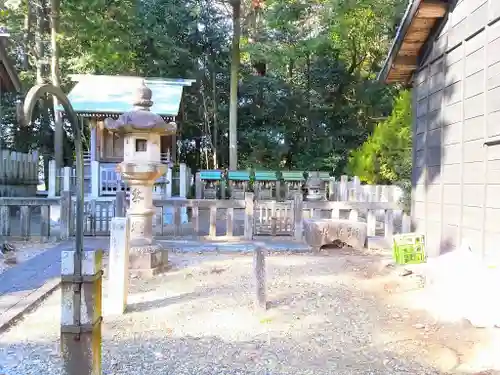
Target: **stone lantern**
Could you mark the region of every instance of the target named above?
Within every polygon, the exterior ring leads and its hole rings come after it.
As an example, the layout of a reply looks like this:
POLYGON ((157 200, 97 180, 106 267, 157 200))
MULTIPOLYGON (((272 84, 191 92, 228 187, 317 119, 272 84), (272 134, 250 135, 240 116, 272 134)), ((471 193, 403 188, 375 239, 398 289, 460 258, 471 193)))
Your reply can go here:
POLYGON ((321 181, 319 176, 319 172, 309 172, 309 174, 308 178, 306 182, 306 187, 307 191, 306 200, 313 201, 322 200, 324 196, 324 192, 321 191, 321 181))
POLYGON ((142 86, 138 88, 133 110, 122 114, 116 121, 110 120, 106 121, 106 127, 109 131, 119 133, 124 141, 124 160, 117 166, 117 170, 130 187, 130 206, 127 213, 130 223, 130 247, 129 266, 132 273, 140 275, 152 275, 159 272, 166 267, 168 260, 168 253, 162 249, 161 245, 154 241, 152 232, 155 209, 153 205, 153 183, 166 172, 168 166, 161 163, 161 157, 160 140, 162 135, 171 135, 176 133, 176 123, 166 123, 161 116, 149 111, 152 104, 152 92, 142 81, 142 86))

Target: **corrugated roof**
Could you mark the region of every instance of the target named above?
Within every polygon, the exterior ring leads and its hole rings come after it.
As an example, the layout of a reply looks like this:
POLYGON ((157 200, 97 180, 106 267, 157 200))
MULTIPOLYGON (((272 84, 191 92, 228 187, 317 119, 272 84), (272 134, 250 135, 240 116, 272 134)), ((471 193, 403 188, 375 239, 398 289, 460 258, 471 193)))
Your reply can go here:
MULTIPOLYGON (((151 111, 162 116, 172 117, 178 114, 184 86, 191 86, 194 80, 182 79, 168 79, 122 76, 88 75, 73 75, 72 79, 78 82, 70 92, 68 96, 74 109, 77 114, 89 117, 103 115, 115 116, 128 111, 132 109, 137 87, 141 85, 142 81, 151 89, 153 105, 151 111)), ((56 110, 64 111, 61 105, 56 110)))

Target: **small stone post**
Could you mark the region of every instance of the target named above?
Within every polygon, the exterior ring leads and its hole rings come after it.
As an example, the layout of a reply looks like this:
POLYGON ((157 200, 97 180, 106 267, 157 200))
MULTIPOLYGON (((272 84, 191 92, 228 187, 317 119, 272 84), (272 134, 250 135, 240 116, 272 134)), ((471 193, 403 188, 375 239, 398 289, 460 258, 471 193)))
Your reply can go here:
POLYGON ((63 251, 61 255, 61 294, 62 298, 61 311, 61 349, 64 366, 62 375, 101 375, 101 354, 102 290, 102 250, 95 251, 84 251, 82 255, 82 262, 81 277, 76 271, 77 259, 75 251, 63 251))
POLYGON ((110 248, 108 280, 109 289, 110 291, 106 305, 106 315, 119 315, 123 314, 126 308, 127 302, 129 275, 128 269, 129 247, 129 220, 125 217, 114 217, 111 221, 110 248))
POLYGON ((259 310, 267 310, 266 281, 266 264, 265 260, 266 254, 266 248, 261 245, 257 245, 254 251, 253 263, 253 267, 254 271, 256 292, 255 301, 255 308, 259 310))

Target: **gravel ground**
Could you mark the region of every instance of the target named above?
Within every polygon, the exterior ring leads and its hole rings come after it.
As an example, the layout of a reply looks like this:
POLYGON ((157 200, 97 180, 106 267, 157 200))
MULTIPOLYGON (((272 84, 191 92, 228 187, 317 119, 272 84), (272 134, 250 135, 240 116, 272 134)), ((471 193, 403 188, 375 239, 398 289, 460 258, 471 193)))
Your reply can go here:
MULTIPOLYGON (((17 264, 20 264, 34 257, 55 246, 59 243, 57 242, 49 242, 31 241, 27 242, 23 241, 7 241, 16 247, 16 256, 17 264)), ((17 266, 15 265, 5 263, 3 254, 0 253, 0 274, 9 268, 17 266)))
MULTIPOLYGON (((129 300, 129 312, 122 317, 106 318, 103 331, 103 374, 109 374, 241 375, 374 374, 446 374, 473 373, 491 364, 477 360, 477 345, 490 343, 490 333, 459 324, 438 323, 422 310, 412 310, 406 302, 409 294, 420 293, 420 280, 416 277, 401 277, 398 270, 384 266, 383 258, 376 254, 361 254, 343 250, 319 256, 305 255, 271 255, 267 259, 269 311, 255 313, 252 308, 252 257, 243 255, 205 254, 171 254, 174 268, 166 274, 147 281, 132 279, 129 300)), ((8 375, 62 374, 59 354, 59 323, 60 295, 56 293, 17 325, 0 336, 0 364, 8 375)))

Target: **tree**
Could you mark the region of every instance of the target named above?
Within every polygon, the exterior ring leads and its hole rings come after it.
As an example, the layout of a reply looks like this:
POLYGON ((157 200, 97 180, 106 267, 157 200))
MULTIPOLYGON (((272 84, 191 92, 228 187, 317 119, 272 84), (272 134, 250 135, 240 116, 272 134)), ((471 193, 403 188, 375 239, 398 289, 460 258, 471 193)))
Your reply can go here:
POLYGON ((238 108, 238 88, 239 76, 240 54, 241 21, 241 0, 231 0, 232 12, 232 20, 233 26, 231 48, 231 62, 230 85, 230 99, 229 122, 229 169, 234 170, 238 169, 237 136, 238 108))
MULTIPOLYGON (((134 75, 169 78, 192 78, 197 82, 185 91, 178 118, 179 156, 193 168, 220 168, 230 166, 230 138, 237 133, 238 168, 326 170, 340 174, 344 172, 352 150, 357 148, 372 134, 377 120, 390 114, 396 89, 385 87, 374 80, 392 38, 403 0, 237 0, 152 0, 145 2, 126 0, 65 1, 61 3, 59 24, 47 22, 57 8, 46 0, 18 0, 17 8, 10 6, 0 13, 0 18, 11 34, 11 55, 19 58, 17 64, 27 88, 38 79, 48 80, 52 77, 47 63, 59 56, 60 84, 66 92, 72 89, 68 74, 77 73, 134 75), (240 26, 240 36, 233 32, 233 21, 240 26), (51 47, 54 37, 59 51, 51 47)), ((53 110, 50 104, 48 113, 41 111, 32 133, 37 135, 29 140, 31 129, 21 130, 18 124, 7 124, 14 136, 7 140, 15 147, 42 148, 49 158, 53 156, 53 129, 53 110)), ((66 129, 67 136, 71 137, 71 131, 66 129)))
MULTIPOLYGON (((60 77, 59 54, 59 48, 58 44, 59 28, 60 0, 50 0, 50 4, 51 44, 51 72, 52 84, 57 87, 60 87, 60 77)), ((54 97, 53 102, 53 107, 55 130, 55 138, 54 143, 56 166, 59 168, 63 167, 64 156, 63 145, 64 136, 63 122, 61 113, 56 111, 56 107, 58 106, 58 101, 54 97)))
POLYGON ((394 108, 390 116, 384 121, 378 124, 372 134, 361 147, 352 152, 349 162, 349 171, 354 175, 359 176, 361 180, 370 184, 391 184, 407 182, 411 180, 412 154, 412 147, 411 126, 412 122, 411 107, 411 93, 403 90, 395 100, 394 104, 394 108))

